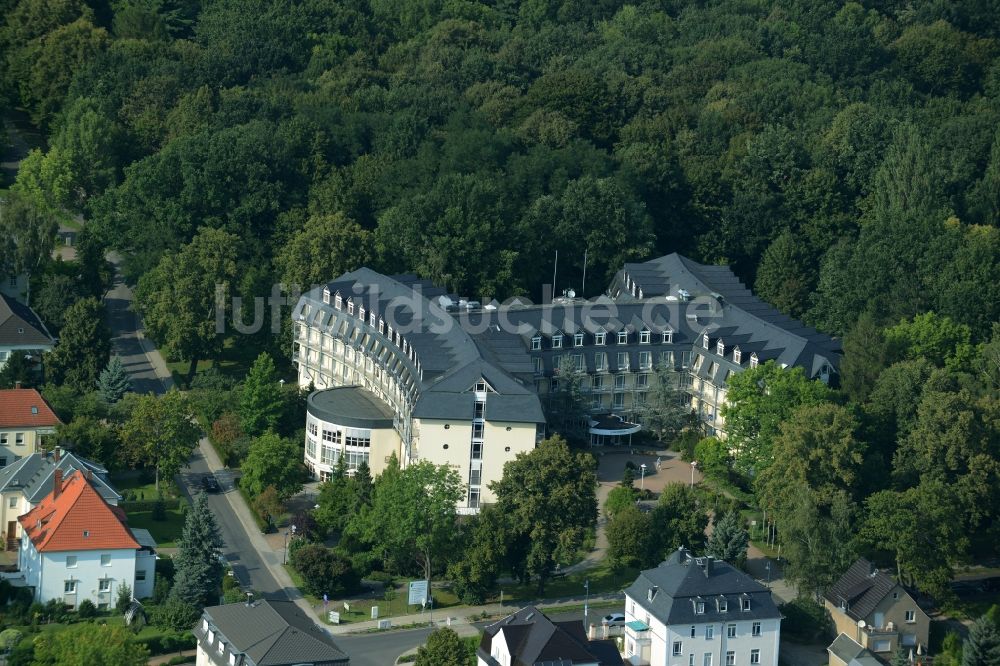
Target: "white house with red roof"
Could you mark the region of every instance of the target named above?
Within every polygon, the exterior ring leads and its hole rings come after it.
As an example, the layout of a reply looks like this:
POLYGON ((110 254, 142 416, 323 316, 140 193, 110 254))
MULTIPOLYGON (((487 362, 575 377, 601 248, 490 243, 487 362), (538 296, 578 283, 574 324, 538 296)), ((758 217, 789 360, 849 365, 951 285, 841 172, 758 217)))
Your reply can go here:
POLYGON ((18 569, 25 585, 34 588, 34 599, 43 603, 53 599, 60 599, 68 606, 75 608, 85 599, 89 599, 100 609, 112 608, 115 604, 119 587, 127 583, 136 599, 152 595, 155 571, 155 551, 147 545, 142 545, 126 524, 124 512, 119 508, 110 506, 87 479, 86 473, 74 469, 63 479, 62 471, 56 469, 52 492, 30 511, 18 518, 24 535, 18 557, 18 569))
POLYGON ((21 458, 31 455, 39 450, 42 437, 54 433, 56 426, 61 424, 60 420, 39 392, 32 388, 19 388, 0 390, 0 467, 4 467, 21 458))

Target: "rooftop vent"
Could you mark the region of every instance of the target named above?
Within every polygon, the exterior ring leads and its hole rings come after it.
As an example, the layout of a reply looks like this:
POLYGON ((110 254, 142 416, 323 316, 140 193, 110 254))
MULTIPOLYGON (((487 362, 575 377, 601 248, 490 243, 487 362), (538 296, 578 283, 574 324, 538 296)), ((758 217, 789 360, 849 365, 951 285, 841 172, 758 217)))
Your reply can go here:
POLYGON ((647 592, 647 601, 653 601, 658 591, 658 586, 651 586, 647 592))

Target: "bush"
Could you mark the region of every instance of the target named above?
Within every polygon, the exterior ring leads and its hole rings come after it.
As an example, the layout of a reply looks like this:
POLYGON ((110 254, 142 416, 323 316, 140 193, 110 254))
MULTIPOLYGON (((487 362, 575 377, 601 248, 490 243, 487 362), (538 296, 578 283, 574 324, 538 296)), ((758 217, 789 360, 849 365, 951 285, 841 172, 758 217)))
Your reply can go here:
POLYGON ((338 597, 356 589, 360 581, 349 560, 322 545, 308 544, 295 550, 292 562, 295 569, 302 575, 306 592, 317 597, 327 594, 332 597, 338 597))
POLYGON ((0 649, 7 652, 12 650, 23 640, 24 636, 22 632, 12 628, 10 629, 6 629, 0 632, 0 649))
POLYGON ((151 512, 151 518, 155 521, 166 521, 166 507, 165 502, 161 494, 154 502, 151 512))
POLYGON ((48 622, 62 622, 68 618, 70 609, 64 602, 58 599, 50 599, 44 606, 42 610, 42 615, 46 618, 48 622))
POLYGON ((146 608, 150 624, 158 627, 182 631, 187 631, 195 625, 200 614, 199 609, 178 599, 169 597, 163 604, 151 605, 146 608))
POLYGON ((138 512, 155 511, 157 503, 162 503, 163 510, 175 510, 181 507, 181 500, 178 498, 163 499, 124 501, 120 503, 121 508, 127 513, 138 512))
POLYGON ((624 486, 616 486, 610 491, 605 504, 605 511, 609 516, 613 516, 630 506, 634 506, 637 499, 638 493, 635 489, 624 486))
POLYGON ((700 438, 699 432, 692 430, 686 430, 672 443, 671 448, 681 453, 681 459, 686 462, 690 462, 695 459, 695 448, 700 438))
POLYGON ((834 627, 832 619, 826 608, 820 604, 808 598, 799 597, 792 601, 780 605, 779 609, 785 618, 782 623, 782 634, 804 642, 823 642, 828 643, 834 638, 834 627))
POLYGON ((77 610, 77 616, 82 619, 89 619, 97 616, 97 609, 93 602, 89 599, 85 599, 79 603, 77 610))
POLYGON ((189 629, 196 623, 192 621, 190 626, 183 630, 172 631, 137 639, 137 642, 146 646, 151 655, 155 655, 168 654, 174 652, 178 652, 196 647, 196 639, 189 629))

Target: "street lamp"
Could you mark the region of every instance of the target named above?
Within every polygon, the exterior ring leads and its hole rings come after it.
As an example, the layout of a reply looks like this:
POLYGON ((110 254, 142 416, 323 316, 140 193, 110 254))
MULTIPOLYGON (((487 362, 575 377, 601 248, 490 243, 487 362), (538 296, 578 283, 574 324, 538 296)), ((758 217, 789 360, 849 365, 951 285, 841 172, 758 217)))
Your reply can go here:
POLYGON ((693 488, 695 470, 697 466, 697 461, 692 461, 691 464, 691 476, 690 487, 693 488))
POLYGON ((644 474, 647 467, 648 466, 644 463, 643 462, 640 466, 641 476, 641 487, 640 485, 641 490, 644 490, 644 474))
POLYGON ((767 571, 767 587, 770 588, 771 572, 771 565, 770 560, 766 561, 765 567, 767 571))
POLYGON ((585 633, 589 632, 589 619, 588 615, 589 609, 589 578, 585 580, 585 585, 584 585, 586 592, 584 611, 584 629, 585 633))

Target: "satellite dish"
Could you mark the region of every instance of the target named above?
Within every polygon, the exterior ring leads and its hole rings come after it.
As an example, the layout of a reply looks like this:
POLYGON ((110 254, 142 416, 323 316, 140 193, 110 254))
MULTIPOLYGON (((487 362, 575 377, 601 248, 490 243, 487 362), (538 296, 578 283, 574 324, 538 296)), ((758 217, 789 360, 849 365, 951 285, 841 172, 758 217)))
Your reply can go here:
POLYGON ((865 619, 860 619, 862 620, 858 620, 857 625, 861 629, 865 628, 866 624, 865 619))

